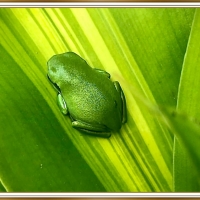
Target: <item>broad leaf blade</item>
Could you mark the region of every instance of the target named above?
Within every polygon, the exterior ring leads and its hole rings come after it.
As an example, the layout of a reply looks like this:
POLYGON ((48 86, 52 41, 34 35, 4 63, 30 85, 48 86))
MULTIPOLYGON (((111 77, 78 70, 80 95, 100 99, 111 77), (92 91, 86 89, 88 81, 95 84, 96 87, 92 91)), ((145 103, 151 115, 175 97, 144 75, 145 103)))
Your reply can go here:
MULTIPOLYGON (((81 167, 87 162, 87 169, 91 168, 97 178, 95 184, 86 182, 82 173, 79 178, 73 177, 64 177, 68 181, 89 184, 84 188, 94 185, 90 190, 95 190, 95 186, 103 191, 103 187, 99 184, 98 179, 107 191, 172 191, 172 151, 173 139, 171 134, 158 118, 154 118, 141 101, 145 99, 151 103, 163 103, 175 106, 176 95, 183 57, 187 41, 194 10, 181 9, 177 10, 171 9, 0 9, 1 27, 0 33, 2 40, 2 45, 16 63, 26 78, 30 80, 43 99, 40 109, 48 110, 49 117, 53 121, 49 122, 45 117, 42 124, 37 121, 38 128, 42 129, 55 121, 59 136, 56 143, 49 139, 51 135, 44 135, 52 142, 45 145, 50 149, 54 149, 57 161, 56 166, 61 166, 62 170, 57 172, 56 182, 62 174, 65 167, 81 167), (118 80, 121 84, 126 96, 128 113, 128 122, 124 125, 119 133, 113 133, 110 139, 98 138, 82 135, 71 127, 70 119, 61 115, 56 104, 56 94, 46 78, 46 62, 52 55, 66 51, 74 51, 84 58, 92 67, 104 69, 110 73, 113 80, 118 80), (67 142, 61 139, 69 137, 76 149, 83 158, 78 165, 69 162, 63 163, 59 160, 59 151, 55 148, 61 148, 65 144, 68 149, 67 142), (161 33, 166 32, 165 38, 161 33), (173 52, 178 53, 175 57, 173 52), (176 32, 182 27, 181 31, 176 32), (169 66, 173 67, 167 70, 169 66)), ((20 189, 36 191, 38 188, 35 181, 31 188, 26 186, 27 178, 23 178, 20 189)), ((11 185, 9 174, 0 170, 1 176, 5 178, 7 186, 11 185)), ((47 191, 56 191, 59 186, 52 186, 47 184, 47 191)), ((36 118, 46 116, 41 113, 34 116, 36 118)), ((15 87, 8 95, 15 94, 15 87)), ((25 154, 28 164, 30 155, 25 154)), ((32 101, 38 102, 38 97, 32 101)), ((80 185, 76 190, 82 190, 80 185)), ((61 186, 59 190, 66 191, 61 186)), ((22 166, 24 162, 18 161, 22 166)), ((36 135, 35 140, 40 138, 36 135)), ((4 104, 8 105, 5 99, 4 104)), ((73 153, 73 148, 69 147, 73 153)), ((46 129, 51 132, 50 128, 46 129)))
POLYGON ((3 186, 1 182, 0 183, 0 192, 6 192, 6 188, 3 186))
POLYGON ((7 191, 16 191, 14 192, 24 191, 106 191, 77 150, 58 122, 54 115, 41 95, 38 91, 5 50, 1 46, 0 51, 3 58, 0 62, 1 64, 0 81, 1 89, 0 108, 1 106, 0 147, 1 156, 0 163, 0 174, 3 185, 7 191))

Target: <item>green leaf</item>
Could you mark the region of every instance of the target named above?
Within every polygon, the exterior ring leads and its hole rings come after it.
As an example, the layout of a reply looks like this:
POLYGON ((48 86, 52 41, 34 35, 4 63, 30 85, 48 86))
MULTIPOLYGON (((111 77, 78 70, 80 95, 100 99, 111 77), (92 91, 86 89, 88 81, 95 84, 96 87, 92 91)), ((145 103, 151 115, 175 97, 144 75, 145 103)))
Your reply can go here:
MULTIPOLYGON (((174 8, 170 9, 156 8, 143 8, 141 9, 134 9, 129 12, 125 9, 117 10, 119 9, 112 9, 111 12, 114 13, 115 18, 131 54, 138 66, 156 102, 162 105, 175 107, 177 102, 177 97, 180 75, 189 35, 194 13, 194 9, 184 9, 174 8)), ((130 67, 132 71, 135 70, 135 67, 130 67)), ((120 50, 124 51, 124 45, 120 50)), ((125 67, 121 64, 120 64, 121 68, 125 67)), ((118 56, 122 57, 119 52, 118 56)), ((125 55, 121 53, 121 55, 127 56, 125 53, 125 55)), ((136 78, 139 78, 138 73, 136 78)), ((149 95, 145 94, 148 98, 149 95)), ((129 57, 128 60, 132 60, 129 57)))
POLYGON ((6 192, 6 190, 0 181, 0 192, 6 192))
POLYGON ((187 116, 165 108, 161 108, 162 112, 165 116, 165 121, 169 127, 174 133, 176 137, 175 136, 174 159, 174 190, 179 192, 188 191, 199 191, 200 185, 200 174, 199 170, 200 158, 200 153, 196 150, 199 148, 200 138, 200 127, 192 120, 187 116))
MULTIPOLYGON (((199 64, 200 60, 199 56, 200 52, 199 38, 200 30, 200 10, 197 8, 195 15, 190 36, 185 57, 180 81, 179 90, 177 109, 182 112, 193 118, 193 119, 198 125, 200 121, 199 114, 200 116, 200 108, 199 103, 200 99, 200 95, 197 88, 200 88, 200 73, 199 64)), ((199 151, 198 151, 200 144, 200 129, 195 128, 187 127, 183 123, 182 127, 186 128, 179 133, 183 133, 177 135, 177 138, 175 138, 175 143, 174 166, 174 183, 175 191, 188 191, 188 192, 200 190, 200 181, 198 178, 200 174, 196 174, 195 165, 199 171, 200 159, 199 151), (180 143, 181 140, 184 143, 180 143), (188 150, 190 154, 187 153, 188 150)))
POLYGON ((0 73, 1 95, 0 104, 1 108, 0 129, 0 152, 2 156, 0 162, 0 178, 7 191, 86 191, 131 192, 172 191, 172 177, 173 133, 169 131, 157 115, 148 110, 159 104, 176 107, 176 103, 180 74, 195 9, 143 9, 138 8, 114 9, 92 8, 88 9, 82 8, 41 9, 37 8, 29 9, 18 9, 0 9, 1 65, 2 69, 0 73), (109 139, 100 138, 83 135, 71 127, 69 118, 61 114, 56 103, 56 93, 46 78, 47 71, 46 62, 54 54, 62 53, 68 51, 74 51, 87 61, 91 67, 104 69, 110 73, 112 80, 119 80, 126 97, 128 116, 128 121, 118 133, 113 133, 109 139))

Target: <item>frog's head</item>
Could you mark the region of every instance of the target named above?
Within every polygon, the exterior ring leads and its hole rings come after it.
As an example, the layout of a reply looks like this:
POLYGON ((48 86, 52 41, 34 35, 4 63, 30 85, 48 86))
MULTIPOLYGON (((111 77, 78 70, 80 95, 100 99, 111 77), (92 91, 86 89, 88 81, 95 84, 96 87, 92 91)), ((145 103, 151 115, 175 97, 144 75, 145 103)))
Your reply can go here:
POLYGON ((60 55, 53 55, 55 56, 51 57, 47 63, 48 69, 48 74, 47 72, 48 78, 52 81, 50 82, 57 83, 58 83, 60 79, 63 75, 62 76, 63 67, 62 60, 58 59, 58 56, 60 55))
MULTIPOLYGON (((67 80, 68 74, 68 73, 72 73, 73 70, 80 66, 80 68, 81 68, 86 65, 87 65, 86 61, 84 61, 81 57, 76 54, 72 52, 65 52, 67 53, 58 54, 51 57, 47 63, 48 68, 48 72, 47 75, 50 81, 55 85, 55 84, 59 87, 61 87, 62 83, 63 83, 67 80)), ((76 73, 75 71, 74 73, 76 73)))
POLYGON ((47 61, 48 71, 47 76, 50 81, 56 90, 60 91, 60 88, 63 81, 66 76, 67 71, 66 70, 66 65, 65 63, 67 62, 65 57, 64 54, 57 54, 59 55, 55 55, 49 59, 48 63, 47 61))

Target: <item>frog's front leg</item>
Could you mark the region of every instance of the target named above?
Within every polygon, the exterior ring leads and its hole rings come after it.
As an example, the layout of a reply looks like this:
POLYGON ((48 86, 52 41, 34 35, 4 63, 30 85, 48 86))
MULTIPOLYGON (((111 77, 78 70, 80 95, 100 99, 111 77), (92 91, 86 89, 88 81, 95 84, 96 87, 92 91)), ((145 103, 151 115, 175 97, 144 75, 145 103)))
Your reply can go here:
POLYGON ((107 138, 111 136, 111 133, 106 131, 109 131, 108 128, 107 129, 104 125, 94 124, 89 124, 79 121, 73 121, 72 123, 72 127, 73 127, 90 135, 99 136, 99 137, 103 137, 107 138))
POLYGON ((104 70, 99 69, 95 68, 93 68, 94 70, 104 75, 109 78, 110 78, 110 74, 104 70))
POLYGON ((118 81, 116 81, 115 80, 114 85, 116 89, 120 94, 122 102, 122 123, 125 123, 127 120, 126 104, 125 96, 121 87, 118 81))
POLYGON ((58 105, 61 112, 65 115, 67 115, 68 111, 66 103, 61 93, 58 93, 57 100, 58 105))

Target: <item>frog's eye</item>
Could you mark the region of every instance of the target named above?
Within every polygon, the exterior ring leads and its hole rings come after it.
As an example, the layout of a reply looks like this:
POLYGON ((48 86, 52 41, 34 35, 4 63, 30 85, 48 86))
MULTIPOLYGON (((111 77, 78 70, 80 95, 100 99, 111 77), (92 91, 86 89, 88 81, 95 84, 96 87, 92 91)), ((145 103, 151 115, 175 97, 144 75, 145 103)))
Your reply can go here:
POLYGON ((114 103, 114 107, 117 107, 117 101, 115 99, 114 103))
POLYGON ((60 88, 59 87, 56 83, 52 82, 52 81, 49 77, 47 73, 47 75, 48 79, 56 90, 59 92, 60 92, 60 88))
POLYGON ((59 92, 61 91, 59 87, 56 83, 53 83, 54 88, 59 92))

